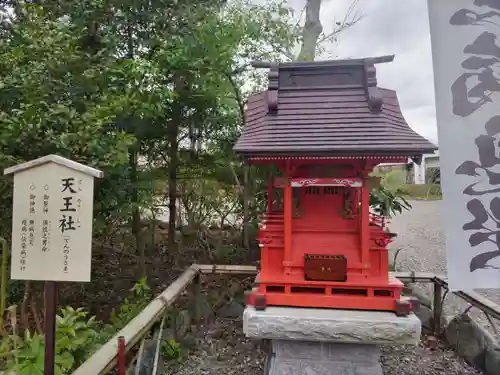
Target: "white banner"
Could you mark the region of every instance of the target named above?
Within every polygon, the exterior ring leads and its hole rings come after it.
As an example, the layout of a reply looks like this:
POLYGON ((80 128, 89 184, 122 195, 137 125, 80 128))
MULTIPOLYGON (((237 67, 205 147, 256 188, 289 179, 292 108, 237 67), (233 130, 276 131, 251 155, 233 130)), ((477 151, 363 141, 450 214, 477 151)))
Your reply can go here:
POLYGON ((478 288, 500 288, 500 70, 500 0, 428 0, 433 59, 440 158, 443 196, 443 215, 445 220, 448 276, 451 289, 468 291, 478 288))

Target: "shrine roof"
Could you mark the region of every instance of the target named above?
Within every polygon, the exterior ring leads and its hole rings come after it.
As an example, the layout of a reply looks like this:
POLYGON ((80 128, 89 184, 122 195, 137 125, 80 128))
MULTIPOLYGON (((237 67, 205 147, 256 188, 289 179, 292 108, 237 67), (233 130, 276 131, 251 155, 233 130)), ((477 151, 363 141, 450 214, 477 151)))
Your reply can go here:
POLYGON ((247 156, 284 155, 310 155, 314 154, 331 155, 345 154, 354 155, 399 155, 418 156, 425 153, 431 153, 438 148, 409 127, 403 115, 395 91, 377 87, 375 64, 392 61, 393 55, 376 58, 290 63, 276 65, 257 63, 255 67, 269 67, 269 85, 268 90, 249 96, 245 112, 245 125, 243 131, 234 148, 235 152, 247 156))

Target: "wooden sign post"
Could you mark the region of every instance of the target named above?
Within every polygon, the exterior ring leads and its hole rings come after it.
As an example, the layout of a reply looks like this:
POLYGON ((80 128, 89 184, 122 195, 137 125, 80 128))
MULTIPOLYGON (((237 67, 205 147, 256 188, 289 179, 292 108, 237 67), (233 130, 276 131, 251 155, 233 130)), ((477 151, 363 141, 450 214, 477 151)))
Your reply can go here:
POLYGON ((80 164, 56 155, 50 155, 9 168, 4 171, 5 175, 14 174, 11 280, 38 280, 45 281, 45 351, 44 375, 54 375, 57 281, 89 282, 91 278, 91 258, 94 178, 103 178, 102 171, 80 164))

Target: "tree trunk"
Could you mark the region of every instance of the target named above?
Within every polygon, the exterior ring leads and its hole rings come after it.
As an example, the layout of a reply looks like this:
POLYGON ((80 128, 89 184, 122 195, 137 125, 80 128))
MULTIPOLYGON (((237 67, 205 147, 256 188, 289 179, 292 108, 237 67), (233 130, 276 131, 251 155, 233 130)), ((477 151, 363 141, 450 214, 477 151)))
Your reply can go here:
POLYGON ((29 318, 27 314, 27 311, 30 299, 31 287, 31 281, 27 279, 24 283, 24 293, 23 300, 21 306, 20 317, 23 328, 23 329, 28 330, 30 329, 29 322, 29 318))
POLYGON ((139 206, 138 189, 138 173, 137 169, 138 159, 137 145, 134 145, 132 149, 129 152, 129 162, 131 186, 131 190, 132 218, 132 233, 135 239, 137 251, 139 254, 139 272, 140 270, 139 278, 146 277, 145 256, 145 251, 144 244, 141 238, 141 227, 139 206))
MULTIPOLYGON (((139 205, 138 186, 139 183, 138 178, 138 151, 140 147, 139 139, 136 142, 129 151, 129 165, 130 171, 131 193, 132 217, 132 221, 131 225, 132 233, 135 239, 137 251, 139 254, 139 278, 146 277, 145 254, 144 241, 142 241, 141 234, 141 229, 139 205)), ((127 59, 134 60, 134 52, 133 31, 131 22, 129 18, 127 28, 127 59)), ((133 128, 128 130, 135 134, 135 122, 133 128)), ((135 121, 135 119, 129 117, 128 121, 135 121)))
POLYGON ((7 291, 7 282, 8 278, 7 274, 8 270, 8 247, 7 242, 4 238, 0 237, 1 246, 0 255, 1 264, 0 275, 0 332, 4 326, 4 314, 6 310, 7 298, 8 298, 7 291))
POLYGON ((305 60, 310 61, 314 60, 318 39, 323 29, 320 20, 320 16, 321 0, 307 0, 306 11, 306 19, 303 31, 303 36, 301 50, 297 60, 305 60))
POLYGON ((181 111, 180 102, 173 103, 173 113, 172 118, 168 125, 168 140, 169 148, 168 157, 169 161, 168 172, 168 206, 169 212, 168 235, 168 251, 170 255, 176 254, 176 242, 175 238, 176 232, 177 204, 176 206, 177 198, 177 176, 179 160, 178 149, 178 144, 179 122, 181 118, 181 111))

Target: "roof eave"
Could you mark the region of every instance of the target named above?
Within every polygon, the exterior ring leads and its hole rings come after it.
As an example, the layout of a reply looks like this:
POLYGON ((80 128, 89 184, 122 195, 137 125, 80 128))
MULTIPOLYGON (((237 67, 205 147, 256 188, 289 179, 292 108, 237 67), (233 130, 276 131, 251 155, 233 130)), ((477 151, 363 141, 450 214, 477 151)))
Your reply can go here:
POLYGON ((74 170, 91 176, 97 178, 103 178, 105 173, 99 170, 76 162, 62 157, 58 155, 51 154, 43 157, 19 164, 5 169, 3 174, 6 175, 15 174, 21 172, 47 164, 52 163, 69 168, 74 170))
POLYGON ((300 156, 305 157, 309 156, 313 157, 322 156, 326 157, 337 156, 341 156, 346 157, 350 156, 354 157, 359 156, 391 156, 414 157, 426 154, 433 154, 437 147, 432 146, 415 149, 399 149, 385 150, 381 149, 376 151, 372 150, 355 151, 345 150, 330 150, 308 151, 286 150, 275 151, 265 150, 260 150, 256 149, 252 150, 234 149, 235 153, 243 157, 269 157, 300 156))

